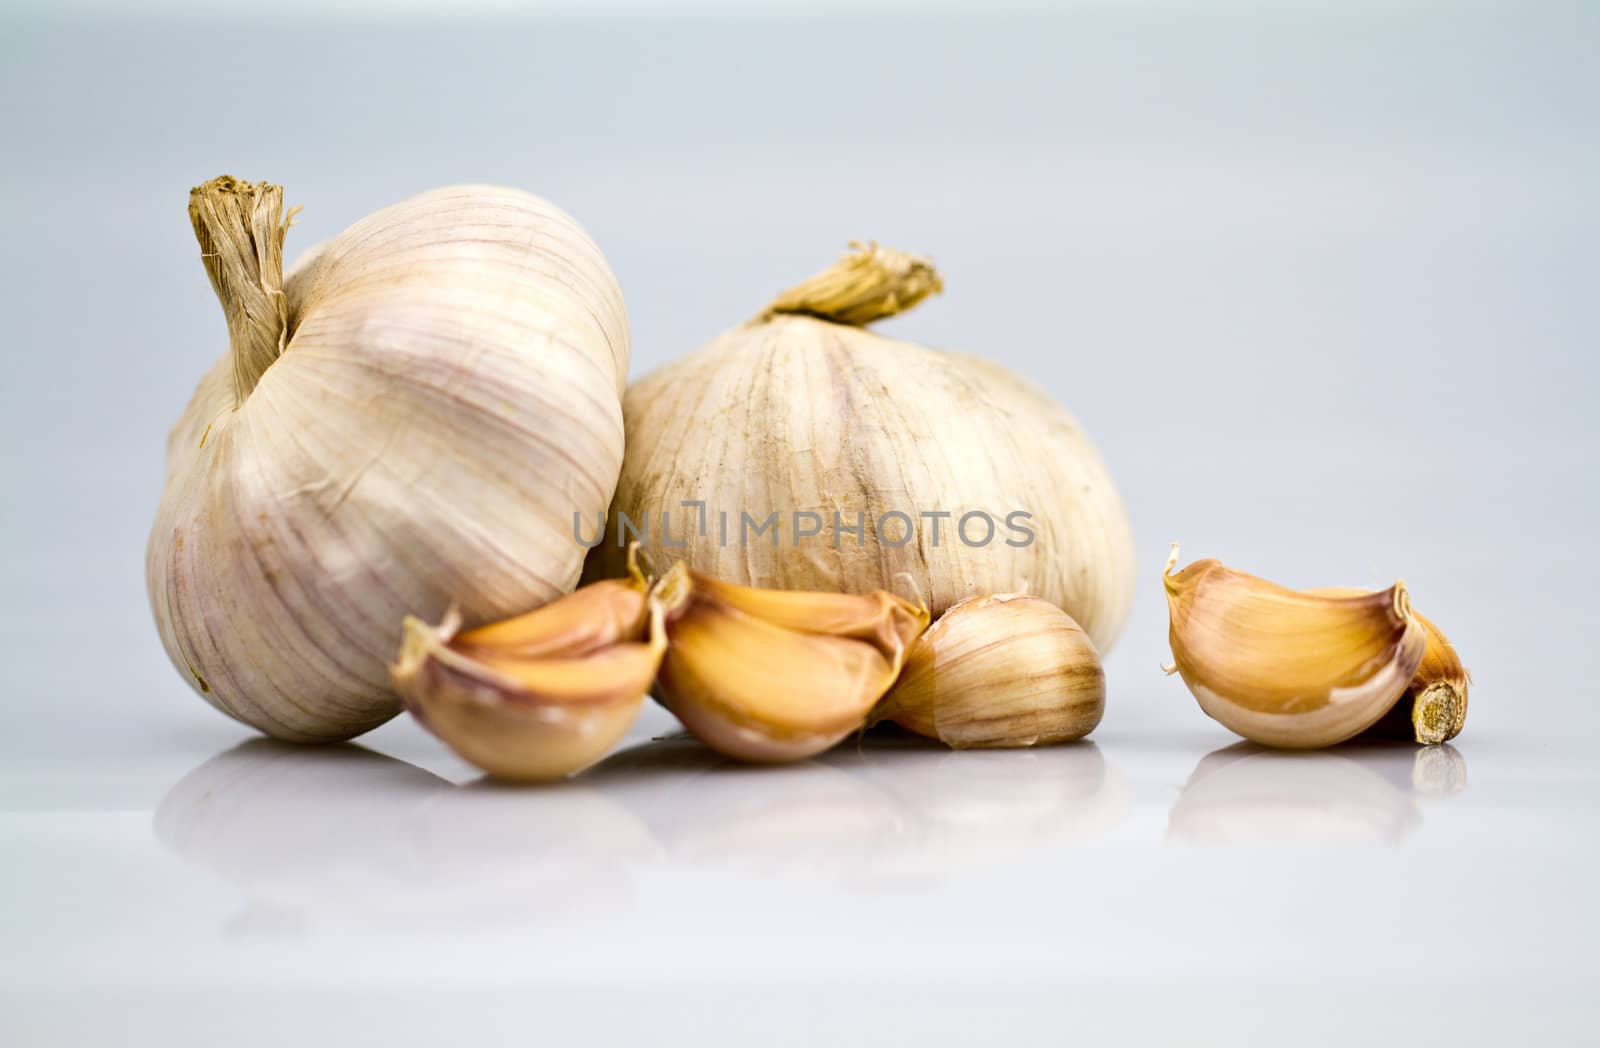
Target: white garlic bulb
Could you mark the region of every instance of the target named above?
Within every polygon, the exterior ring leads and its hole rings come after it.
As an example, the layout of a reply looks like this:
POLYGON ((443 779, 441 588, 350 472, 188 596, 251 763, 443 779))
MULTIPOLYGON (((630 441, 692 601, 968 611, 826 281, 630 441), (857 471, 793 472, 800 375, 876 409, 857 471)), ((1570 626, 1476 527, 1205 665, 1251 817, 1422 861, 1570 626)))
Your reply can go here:
MULTIPOLYGON (((1133 542, 1123 505, 1099 456, 1075 421, 1038 388, 988 361, 882 337, 861 326, 905 309, 942 287, 927 260, 870 244, 780 297, 763 315, 630 385, 623 404, 629 440, 610 520, 590 558, 591 577, 622 576, 625 540, 643 534, 642 561, 657 574, 678 558, 703 575, 756 587, 862 593, 878 589, 922 597, 935 616, 964 598, 995 593, 1026 593, 1044 598, 1076 618, 1102 653, 1110 649, 1126 618, 1134 587, 1133 542)), ((595 541, 596 522, 585 523, 582 541, 595 541)))
POLYGON ((602 511, 612 496, 624 448, 620 400, 629 358, 628 325, 620 291, 599 249, 570 217, 533 194, 475 185, 437 189, 376 212, 315 249, 284 280, 282 188, 224 177, 194 190, 189 208, 208 274, 227 315, 231 348, 205 376, 168 440, 166 485, 148 547, 147 582, 163 645, 182 674, 211 704, 275 737, 308 741, 352 737, 398 712, 387 673, 407 614, 438 618, 454 603, 468 624, 505 618, 571 591, 585 552, 570 535, 573 513, 602 511))

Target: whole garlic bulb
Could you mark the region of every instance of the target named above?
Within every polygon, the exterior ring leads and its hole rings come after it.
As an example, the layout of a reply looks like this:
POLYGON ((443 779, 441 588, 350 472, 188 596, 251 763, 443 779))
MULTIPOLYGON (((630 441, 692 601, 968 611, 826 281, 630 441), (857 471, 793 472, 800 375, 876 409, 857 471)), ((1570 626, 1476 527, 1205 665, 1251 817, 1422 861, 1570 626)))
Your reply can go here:
POLYGON ((147 582, 162 642, 179 672, 214 706, 272 736, 299 741, 340 739, 373 728, 399 710, 387 673, 405 614, 437 618, 454 602, 467 624, 506 618, 569 592, 576 584, 585 551, 571 537, 572 514, 602 510, 612 495, 622 456, 621 395, 629 359, 628 325, 619 288, 599 249, 570 217, 536 196, 514 189, 467 185, 433 190, 377 212, 311 251, 284 279, 282 189, 222 177, 193 190, 189 209, 207 271, 227 316, 231 347, 203 379, 168 440, 166 483, 147 553, 147 582))
POLYGON ((1063 608, 1082 625, 1102 652, 1109 650, 1126 618, 1134 585, 1133 543, 1123 505, 1095 448, 1072 418, 1039 389, 989 361, 875 335, 862 325, 907 309, 943 286, 928 260, 870 244, 781 296, 762 315, 629 386, 623 405, 629 441, 608 531, 591 556, 591 575, 612 578, 625 572, 622 516, 649 533, 640 557, 654 573, 680 557, 699 574, 761 588, 863 593, 882 588, 908 596, 904 575, 935 616, 967 596, 1028 592, 1063 608), (775 531, 759 528, 775 513, 775 531))

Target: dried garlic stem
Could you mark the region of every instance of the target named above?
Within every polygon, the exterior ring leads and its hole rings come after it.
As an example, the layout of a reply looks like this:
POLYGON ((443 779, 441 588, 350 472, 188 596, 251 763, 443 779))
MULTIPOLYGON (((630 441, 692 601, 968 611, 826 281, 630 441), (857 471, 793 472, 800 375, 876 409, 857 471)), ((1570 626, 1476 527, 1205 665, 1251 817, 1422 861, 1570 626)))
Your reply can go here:
POLYGON ((925 298, 943 291, 943 284, 930 259, 871 243, 851 242, 851 249, 834 265, 780 294, 757 319, 764 320, 778 314, 802 314, 860 327, 910 309, 925 298))
POLYGON ((188 210, 202 253, 202 261, 227 318, 234 369, 236 399, 242 404, 264 372, 284 351, 287 323, 287 304, 283 289, 283 241, 295 213, 283 218, 283 188, 265 182, 251 183, 223 175, 191 190, 188 210))

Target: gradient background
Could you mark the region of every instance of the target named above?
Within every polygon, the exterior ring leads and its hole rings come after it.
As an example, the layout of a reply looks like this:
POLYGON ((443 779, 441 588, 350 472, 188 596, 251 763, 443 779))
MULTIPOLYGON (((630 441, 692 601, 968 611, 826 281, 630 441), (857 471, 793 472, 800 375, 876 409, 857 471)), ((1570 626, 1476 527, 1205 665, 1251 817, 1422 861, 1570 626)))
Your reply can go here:
MULTIPOLYGON (((983 983, 991 997, 940 996, 920 1010, 924 1038, 1061 1028, 1158 1035, 1273 1015, 1330 1038, 1354 1015, 1328 986, 1461 1042, 1586 1020, 1597 923, 1594 470, 1600 209, 1597 7, 1584 3, 1065 3, 1050 7, 897 3, 672 6, 612 2, 512 11, 509 4, 9 5, 0 17, 5 367, 0 381, 0 581, 7 727, 0 733, 0 1031, 62 1044, 114 1031, 127 1013, 155 1016, 142 1030, 204 1039, 210 1022, 255 1004, 262 1016, 313 1013, 334 1028, 407 1014, 391 1034, 423 1036, 437 984, 402 917, 380 929, 259 944, 215 932, 222 888, 151 841, 151 814, 186 771, 247 734, 200 703, 170 668, 157 642, 144 595, 143 549, 162 475, 163 436, 226 337, 184 213, 187 188, 221 172, 284 185, 303 207, 290 256, 381 206, 444 182, 499 181, 540 192, 580 218, 617 272, 631 311, 635 376, 745 319, 775 292, 863 237, 934 255, 947 293, 879 328, 900 337, 988 355, 1044 384, 1095 437, 1128 504, 1144 573, 1132 621, 1108 662, 1109 714, 1088 751, 1117 772, 1131 811, 1114 833, 1079 851, 996 860, 1003 874, 951 874, 946 840, 936 863, 942 888, 793 887, 743 869, 708 880, 680 856, 640 867, 662 911, 699 899, 707 911, 683 928, 605 907, 534 941, 427 940, 429 957, 476 958, 507 998, 473 1010, 483 1033, 541 1029, 508 972, 566 988, 549 1001, 564 1037, 619 1031, 587 1020, 612 1013, 616 957, 636 998, 677 1016, 674 1035, 741 1032, 795 1006, 780 988, 799 983, 840 989, 783 1030, 858 1036, 885 1020, 875 986, 983 983), (1384 585, 1405 576, 1415 603, 1449 631, 1475 675, 1472 716, 1457 755, 1470 762, 1471 785, 1407 852, 1304 842, 1287 850, 1162 851, 1174 796, 1198 758, 1229 741, 1157 667, 1168 656, 1158 577, 1169 541, 1292 585, 1384 585), (659 990, 669 979, 702 989, 753 979, 739 1006, 659 990), (1431 878, 1428 919, 1418 920, 1387 890, 1411 877, 1431 878), (540 953, 540 940, 593 949, 573 970, 540 953), (1322 891, 1343 901, 1313 921, 1295 907, 1322 891), (1002 905, 1015 935, 991 936, 985 906, 1002 905), (1143 975, 1182 1004, 1151 1012, 1143 975), (749 916, 782 910, 789 940, 749 916), (704 1008, 727 1007, 718 1029, 695 1026, 704 1008)), ((473 777, 407 723, 367 740, 450 780, 473 777)), ((647 1006, 611 1018, 656 1041, 647 1006)), ((723 843, 731 856, 767 855, 761 836, 723 843)), ((1302 786, 1302 764, 1265 793, 1302 786)))

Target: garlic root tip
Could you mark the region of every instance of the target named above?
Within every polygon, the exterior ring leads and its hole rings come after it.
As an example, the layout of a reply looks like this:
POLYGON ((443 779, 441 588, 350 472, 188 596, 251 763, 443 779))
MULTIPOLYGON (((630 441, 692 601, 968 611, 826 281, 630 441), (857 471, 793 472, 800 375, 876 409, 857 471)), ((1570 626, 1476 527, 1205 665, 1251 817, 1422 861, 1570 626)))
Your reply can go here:
POLYGON ((1458 718, 1457 708, 1460 699, 1454 687, 1447 683, 1441 682, 1430 685, 1415 697, 1412 713, 1416 742, 1426 745, 1441 744, 1451 737, 1458 718))

